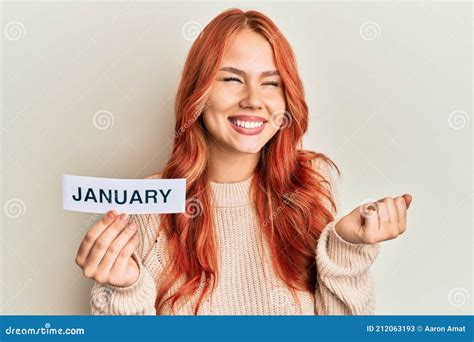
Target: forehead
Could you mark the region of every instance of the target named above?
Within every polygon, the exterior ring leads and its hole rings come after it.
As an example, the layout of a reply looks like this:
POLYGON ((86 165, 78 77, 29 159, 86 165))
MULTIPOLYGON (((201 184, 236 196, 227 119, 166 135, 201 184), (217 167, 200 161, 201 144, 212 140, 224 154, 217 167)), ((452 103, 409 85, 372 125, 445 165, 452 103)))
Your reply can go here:
POLYGON ((265 37, 253 31, 246 29, 236 33, 231 41, 227 50, 224 55, 221 63, 221 67, 232 66, 250 73, 258 73, 269 70, 276 69, 272 47, 265 37))

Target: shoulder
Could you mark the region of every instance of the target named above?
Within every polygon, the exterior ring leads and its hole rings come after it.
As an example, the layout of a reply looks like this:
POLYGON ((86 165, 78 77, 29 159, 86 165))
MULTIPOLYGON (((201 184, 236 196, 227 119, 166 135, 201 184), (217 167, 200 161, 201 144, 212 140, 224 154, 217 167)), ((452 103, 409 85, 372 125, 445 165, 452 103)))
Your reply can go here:
POLYGON ((162 173, 156 173, 145 177, 142 178, 144 179, 161 179, 162 177, 162 173))
POLYGON ((339 175, 340 177, 340 172, 336 165, 329 159, 325 157, 318 157, 312 161, 312 165, 317 174, 321 181, 322 181, 331 187, 334 187, 337 181, 339 175))
POLYGON ((340 173, 339 169, 333 161, 325 156, 321 156, 312 160, 312 164, 319 182, 327 191, 326 195, 322 196, 322 200, 324 204, 334 215, 338 214, 340 207, 340 197, 339 193, 340 183, 340 173), (333 208, 331 201, 328 196, 334 201, 336 208, 333 208))

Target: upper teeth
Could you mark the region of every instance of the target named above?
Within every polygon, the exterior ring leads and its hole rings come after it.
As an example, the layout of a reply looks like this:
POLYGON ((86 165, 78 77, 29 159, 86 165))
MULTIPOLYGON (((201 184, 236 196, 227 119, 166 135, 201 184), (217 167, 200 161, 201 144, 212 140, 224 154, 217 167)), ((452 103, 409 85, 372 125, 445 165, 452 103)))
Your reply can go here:
POLYGON ((263 124, 263 122, 259 121, 260 122, 250 121, 232 120, 233 123, 238 126, 245 128, 251 128, 249 129, 261 127, 263 124))

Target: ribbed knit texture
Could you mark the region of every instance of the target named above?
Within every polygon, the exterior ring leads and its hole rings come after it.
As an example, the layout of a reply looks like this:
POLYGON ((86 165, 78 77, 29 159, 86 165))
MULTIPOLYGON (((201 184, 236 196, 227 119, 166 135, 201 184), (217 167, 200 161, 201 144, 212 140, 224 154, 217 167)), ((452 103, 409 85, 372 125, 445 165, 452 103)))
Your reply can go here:
MULTIPOLYGON (((214 201, 212 209, 218 255, 218 286, 207 299, 203 301, 198 314, 206 315, 372 315, 375 306, 373 282, 369 270, 379 251, 379 244, 350 244, 337 235, 334 229, 335 220, 324 228, 316 248, 317 282, 315 293, 297 291, 297 302, 282 280, 277 277, 273 269, 268 244, 261 235, 254 206, 250 199, 249 192, 252 178, 234 183, 218 183, 210 182, 214 201)), ((140 275, 137 281, 129 287, 117 287, 95 283, 92 289, 90 301, 92 315, 155 315, 156 286, 160 286, 160 275, 167 261, 167 247, 165 234, 160 233, 159 216, 152 214, 131 215, 131 220, 138 224, 139 245, 133 256, 139 265, 140 275)), ((193 315, 193 309, 202 286, 191 299, 181 300, 173 313, 168 306, 162 314, 193 315)), ((182 282, 182 280, 175 283, 170 291, 174 293, 182 282)), ((158 174, 146 178, 159 178, 158 174)))

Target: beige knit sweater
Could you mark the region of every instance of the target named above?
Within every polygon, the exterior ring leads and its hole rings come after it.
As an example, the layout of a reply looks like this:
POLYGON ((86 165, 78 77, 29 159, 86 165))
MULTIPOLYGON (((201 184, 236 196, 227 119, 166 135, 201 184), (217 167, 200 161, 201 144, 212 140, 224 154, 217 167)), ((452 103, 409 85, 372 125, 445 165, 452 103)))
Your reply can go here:
MULTIPOLYGON (((203 315, 372 315, 375 304, 373 282, 369 269, 379 252, 379 244, 350 244, 337 235, 334 229, 335 220, 325 227, 316 246, 317 284, 315 293, 297 292, 298 300, 296 302, 285 284, 278 278, 273 270, 268 246, 259 233, 258 221, 254 206, 249 197, 249 191, 252 177, 244 181, 233 183, 218 183, 210 182, 215 205, 212 209, 218 249, 219 271, 218 285, 210 297, 202 303, 198 314, 203 315)), ((140 267, 140 275, 135 283, 127 287, 119 287, 94 283, 91 293, 90 303, 92 315, 155 315, 156 287, 160 285, 160 274, 167 263, 167 246, 165 234, 160 231, 158 216, 153 214, 131 215, 131 220, 138 224, 139 245, 133 255, 140 267)), ((202 286, 191 299, 178 301, 178 305, 172 313, 168 307, 162 314, 193 315, 194 305, 202 288, 202 286)), ((175 291, 183 281, 178 281, 170 291, 175 291)), ((158 174, 146 178, 160 178, 158 174)))

